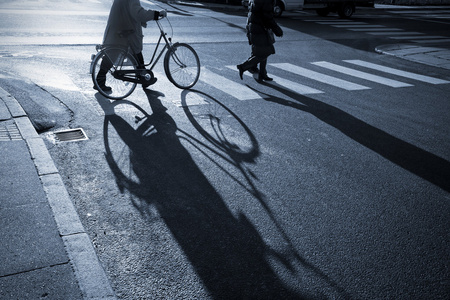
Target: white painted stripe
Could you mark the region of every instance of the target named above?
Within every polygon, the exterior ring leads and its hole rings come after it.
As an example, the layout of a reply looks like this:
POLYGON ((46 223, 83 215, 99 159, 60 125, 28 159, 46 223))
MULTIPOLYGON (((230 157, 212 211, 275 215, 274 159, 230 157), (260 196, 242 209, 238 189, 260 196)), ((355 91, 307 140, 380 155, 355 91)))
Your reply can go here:
POLYGON ((312 64, 325 68, 338 72, 348 75, 374 82, 392 87, 396 88, 401 87, 407 87, 413 85, 409 84, 379 76, 349 68, 331 63, 323 61, 319 62, 313 62, 312 64))
POLYGON ((446 38, 444 39, 440 39, 424 40, 412 40, 413 42, 420 43, 446 43, 450 42, 450 39, 446 38))
POLYGON ((445 84, 450 83, 450 81, 442 80, 440 79, 414 73, 400 70, 388 67, 359 60, 344 60, 345 62, 372 69, 387 73, 388 73, 415 80, 433 84, 445 84))
MULTIPOLYGON (((352 20, 344 19, 334 19, 336 20, 324 21, 322 22, 333 22, 348 23, 353 22, 352 20)), ((310 22, 318 22, 318 20, 316 19, 302 19, 303 21, 310 22)))
POLYGON ((435 14, 446 13, 450 13, 450 11, 448 10, 395 10, 391 11, 388 11, 388 12, 396 14, 422 14, 422 17, 427 16, 425 15, 433 13, 435 14))
MULTIPOLYGON (((324 93, 324 92, 304 85, 285 79, 272 74, 269 75, 274 79, 273 83, 277 84, 279 86, 284 87, 298 94, 302 95, 313 94, 317 94, 324 93)), ((248 76, 252 76, 251 74, 247 74, 248 76)))
POLYGON ((404 29, 392 28, 348 28, 348 30, 355 31, 364 31, 368 33, 370 32, 385 31, 401 31, 404 29))
POLYGON ((330 85, 341 88, 347 90, 366 90, 371 88, 364 86, 347 81, 334 77, 330 76, 317 72, 304 68, 288 63, 275 63, 270 65, 298 75, 330 85))
MULTIPOLYGON (((314 94, 324 93, 325 92, 310 87, 305 85, 285 79, 272 74, 269 75, 274 79, 273 84, 286 88, 296 93, 301 95, 314 94)), ((243 73, 249 77, 253 77, 253 73, 247 72, 243 73)), ((233 70, 237 69, 236 68, 235 66, 226 66, 229 68, 233 70)))
POLYGON ((420 35, 424 33, 414 32, 405 32, 401 31, 403 32, 367 32, 368 34, 375 35, 420 35))
POLYGON ((59 10, 31 10, 11 9, 0 9, 0 14, 8 14, 31 15, 54 15, 61 16, 59 15, 80 16, 107 16, 109 15, 109 11, 105 10, 106 11, 73 11, 69 10, 65 11, 59 10))
POLYGON ((324 93, 324 92, 292 81, 276 76, 271 74, 270 76, 273 78, 275 83, 292 91, 301 95, 313 94, 317 94, 324 93))
POLYGON ((317 24, 326 25, 341 25, 346 23, 349 24, 357 25, 360 24, 358 25, 368 24, 365 22, 354 22, 350 21, 346 22, 345 23, 341 21, 342 22, 330 21, 323 21, 321 22, 317 22, 317 24))
MULTIPOLYGON (((246 86, 235 82, 229 79, 219 75, 205 68, 201 68, 201 73, 200 80, 230 95, 239 100, 248 100, 261 98, 261 96, 246 86)), ((236 78, 239 80, 238 74, 236 74, 236 78)), ((236 72, 239 71, 235 68, 236 72)))
POLYGON ((419 39, 437 39, 446 38, 443 36, 399 36, 395 37, 389 37, 392 39, 404 40, 419 39))
POLYGON ((346 24, 344 25, 332 25, 332 27, 341 28, 385 28, 385 26, 381 25, 358 25, 350 24, 346 24))

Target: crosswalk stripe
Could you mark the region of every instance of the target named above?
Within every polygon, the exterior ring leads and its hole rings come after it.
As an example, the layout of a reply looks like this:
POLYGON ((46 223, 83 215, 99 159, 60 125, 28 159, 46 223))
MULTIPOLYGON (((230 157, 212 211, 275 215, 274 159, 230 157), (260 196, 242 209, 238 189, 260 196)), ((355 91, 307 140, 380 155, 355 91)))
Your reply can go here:
MULTIPOLYGON (((352 20, 344 19, 334 19, 336 20, 323 21, 319 21, 322 22, 333 22, 348 23, 353 22, 352 20)), ((304 19, 303 17, 302 21, 307 22, 315 22, 313 23, 319 22, 317 19, 304 19)))
POLYGON ((448 81, 428 76, 418 74, 410 72, 400 70, 388 67, 359 60, 344 60, 345 62, 364 67, 396 75, 407 78, 413 79, 415 80, 433 84, 445 84, 450 83, 450 81, 448 81))
POLYGON ((301 95, 316 94, 324 93, 324 92, 304 85, 285 79, 282 78, 271 74, 270 76, 273 78, 275 83, 281 86, 285 87, 290 90, 301 95))
POLYGON ((364 31, 368 33, 371 32, 384 31, 382 32, 389 31, 403 31, 403 29, 393 28, 348 28, 348 30, 353 31, 364 31))
MULTIPOLYGON (((296 82, 291 81, 287 79, 282 78, 272 74, 270 74, 270 77, 272 77, 274 81, 272 82, 279 86, 286 88, 296 93, 301 95, 314 94, 324 93, 324 92, 296 82)), ((243 73, 248 77, 254 77, 252 73, 248 72, 243 73)), ((226 66, 230 69, 234 70, 237 68, 234 66, 226 66)))
POLYGON ((443 36, 399 36, 395 37, 389 37, 393 39, 404 40, 408 40, 415 39, 413 40, 426 39, 441 39, 446 38, 443 36))
POLYGON ((448 10, 394 10, 392 11, 388 11, 388 12, 396 14, 422 14, 426 16, 428 14, 436 14, 449 13, 450 11, 448 10))
POLYGON ((314 80, 327 84, 347 90, 366 90, 371 88, 364 86, 347 81, 334 77, 330 76, 317 72, 304 68, 288 63, 272 63, 270 65, 292 73, 314 80))
POLYGON ((338 72, 363 79, 381 84, 396 88, 401 87, 406 87, 413 85, 394 80, 379 76, 364 72, 363 72, 342 66, 327 62, 322 61, 320 62, 313 62, 312 64, 325 68, 338 72))
POLYGON ((201 69, 201 75, 200 80, 230 95, 239 100, 248 100, 262 98, 259 94, 250 89, 246 86, 235 82, 231 80, 217 74, 203 67, 201 69))
POLYGON ((322 21, 320 22, 316 22, 317 24, 326 25, 337 25, 348 24, 359 25, 368 24, 365 22, 359 22, 349 21, 345 22, 327 21, 322 21))
POLYGON ((408 35, 421 35, 424 33, 414 32, 402 32, 404 31, 398 32, 399 31, 395 32, 390 31, 388 32, 384 31, 382 32, 367 32, 368 34, 375 35, 408 35))
POLYGON ((412 40, 412 42, 419 43, 446 43, 450 42, 450 39, 446 38, 447 39, 440 39, 424 40, 412 40))
POLYGON ((385 28, 385 26, 381 25, 369 25, 347 24, 343 25, 339 24, 341 25, 331 25, 332 27, 341 28, 385 28))

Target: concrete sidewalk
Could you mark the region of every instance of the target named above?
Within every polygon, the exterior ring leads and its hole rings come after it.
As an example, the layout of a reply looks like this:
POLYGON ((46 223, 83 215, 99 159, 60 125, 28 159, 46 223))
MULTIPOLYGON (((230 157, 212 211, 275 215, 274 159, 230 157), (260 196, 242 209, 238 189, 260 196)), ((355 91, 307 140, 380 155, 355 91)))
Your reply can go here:
POLYGON ((445 45, 435 46, 424 46, 412 44, 393 44, 383 45, 376 47, 375 51, 382 54, 390 55, 415 62, 446 69, 450 69, 450 43, 445 45))
POLYGON ((100 263, 90 240, 83 227, 50 155, 43 141, 36 132, 25 112, 15 98, 0 88, 0 238, 0 299, 115 299, 114 293, 100 263))

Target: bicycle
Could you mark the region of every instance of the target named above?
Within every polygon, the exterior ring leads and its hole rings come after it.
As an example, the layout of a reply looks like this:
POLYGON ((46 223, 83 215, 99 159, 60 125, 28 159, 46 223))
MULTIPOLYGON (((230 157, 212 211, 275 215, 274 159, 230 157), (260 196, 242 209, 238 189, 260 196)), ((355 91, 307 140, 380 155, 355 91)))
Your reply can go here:
MULTIPOLYGON (((172 43, 172 37, 168 37, 159 20, 156 20, 160 33, 159 39, 154 50, 152 58, 148 64, 144 64, 144 68, 138 68, 138 64, 132 52, 130 47, 126 48, 112 45, 96 45, 97 54, 93 54, 90 70, 95 89, 105 97, 114 100, 120 100, 125 98, 132 94, 135 89, 137 84, 150 85, 154 80, 153 69, 166 50, 163 63, 165 73, 170 82, 180 89, 191 89, 197 82, 200 75, 200 60, 195 50, 189 45, 185 43, 172 43), (107 65, 110 66, 106 77, 106 85, 110 87, 112 91, 105 91, 101 89, 97 81, 97 75, 104 60, 107 60, 107 65), (156 55, 162 40, 166 43, 157 56, 156 55)), ((127 31, 117 33, 126 36, 132 33, 132 31, 127 31)))

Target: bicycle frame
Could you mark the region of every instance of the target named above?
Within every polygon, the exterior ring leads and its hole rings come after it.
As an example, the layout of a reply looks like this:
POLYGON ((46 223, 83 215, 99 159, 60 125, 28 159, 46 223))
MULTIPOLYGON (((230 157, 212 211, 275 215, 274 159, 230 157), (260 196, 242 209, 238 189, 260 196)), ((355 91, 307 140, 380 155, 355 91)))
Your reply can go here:
MULTIPOLYGON (((164 31, 159 21, 156 21, 160 31, 160 35, 151 59, 149 63, 143 65, 146 67, 150 66, 149 70, 145 68, 144 69, 126 70, 119 70, 117 67, 122 65, 123 61, 123 57, 118 66, 115 66, 115 71, 113 72, 113 76, 118 79, 131 82, 142 83, 142 80, 139 78, 133 78, 127 77, 127 75, 134 74, 138 74, 141 72, 149 71, 151 72, 161 57, 165 52, 166 49, 170 49, 172 47, 171 38, 166 36, 167 35, 164 31), (159 53, 157 57, 156 56, 158 50, 162 40, 164 40, 165 44, 161 51, 159 53)), ((130 47, 127 48, 127 54, 131 54, 130 47)))
POLYGON ((163 30, 161 25, 159 21, 157 20, 156 22, 159 28, 160 32, 160 36, 158 40, 157 44, 153 53, 153 55, 149 63, 144 65, 146 66, 146 67, 153 63, 153 64, 149 69, 151 71, 159 60, 166 49, 171 48, 172 45, 170 36, 168 39, 166 36, 167 35, 163 30), (162 38, 165 41, 165 45, 159 54, 155 61, 154 61, 156 53, 159 47, 162 38))

